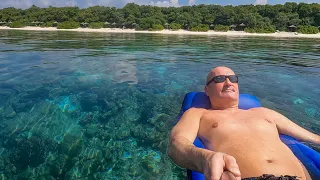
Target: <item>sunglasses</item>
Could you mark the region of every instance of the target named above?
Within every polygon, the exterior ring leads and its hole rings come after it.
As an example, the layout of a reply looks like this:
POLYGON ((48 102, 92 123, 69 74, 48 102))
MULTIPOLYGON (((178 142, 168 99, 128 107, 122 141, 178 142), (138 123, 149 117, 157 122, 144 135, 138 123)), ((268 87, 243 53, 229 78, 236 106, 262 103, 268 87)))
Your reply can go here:
POLYGON ((238 77, 235 75, 230 75, 228 76, 224 75, 221 75, 213 77, 210 81, 208 81, 206 85, 208 85, 212 82, 219 83, 223 83, 227 78, 229 79, 231 83, 238 83, 238 77))

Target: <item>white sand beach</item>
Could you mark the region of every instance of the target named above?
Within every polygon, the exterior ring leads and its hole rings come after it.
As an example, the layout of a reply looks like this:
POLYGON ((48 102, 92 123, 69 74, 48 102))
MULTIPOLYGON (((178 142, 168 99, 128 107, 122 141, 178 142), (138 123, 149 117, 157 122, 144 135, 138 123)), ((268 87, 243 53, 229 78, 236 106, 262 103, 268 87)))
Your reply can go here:
POLYGON ((87 28, 67 29, 58 29, 54 27, 44 27, 46 28, 39 27, 29 26, 22 28, 11 28, 4 26, 0 26, 0 30, 19 30, 40 31, 64 31, 85 32, 90 32, 111 33, 139 33, 160 34, 168 34, 189 35, 197 35, 230 36, 262 36, 266 37, 295 38, 320 38, 320 33, 316 34, 304 34, 289 32, 279 32, 267 34, 263 33, 248 33, 241 31, 216 32, 211 30, 207 32, 195 32, 183 30, 174 31, 170 30, 154 31, 136 31, 133 29, 108 28, 94 29, 87 28))

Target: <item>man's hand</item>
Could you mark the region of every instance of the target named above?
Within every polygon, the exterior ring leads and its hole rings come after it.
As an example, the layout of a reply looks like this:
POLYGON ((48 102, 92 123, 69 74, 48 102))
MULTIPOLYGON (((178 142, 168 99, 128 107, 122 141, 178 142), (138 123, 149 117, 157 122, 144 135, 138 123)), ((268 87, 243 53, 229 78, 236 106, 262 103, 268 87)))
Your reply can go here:
POLYGON ((223 153, 217 152, 212 152, 204 159, 202 163, 203 173, 204 175, 207 180, 235 180, 241 180, 241 176, 238 164, 236 163, 236 159, 233 157, 229 155, 223 153))

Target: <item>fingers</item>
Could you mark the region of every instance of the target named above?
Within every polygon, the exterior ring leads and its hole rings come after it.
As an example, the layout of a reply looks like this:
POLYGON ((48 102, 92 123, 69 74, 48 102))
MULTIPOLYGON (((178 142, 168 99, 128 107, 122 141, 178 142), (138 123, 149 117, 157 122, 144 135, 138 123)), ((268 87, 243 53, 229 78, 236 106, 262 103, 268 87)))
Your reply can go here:
POLYGON ((233 157, 229 155, 225 154, 224 155, 225 169, 231 172, 236 177, 240 177, 241 175, 238 164, 236 163, 236 159, 233 157))
POLYGON ((236 177, 229 171, 224 171, 221 176, 220 180, 236 180, 236 177))
POLYGON ((212 157, 213 162, 212 160, 211 176, 212 175, 211 179, 215 180, 219 180, 220 179, 222 174, 224 171, 225 163, 223 159, 223 154, 221 153, 215 153, 213 159, 212 157))
POLYGON ((241 176, 239 168, 234 157, 231 156, 226 154, 217 152, 208 158, 207 165, 204 166, 204 174, 206 178, 206 179, 215 180, 241 180, 241 176))

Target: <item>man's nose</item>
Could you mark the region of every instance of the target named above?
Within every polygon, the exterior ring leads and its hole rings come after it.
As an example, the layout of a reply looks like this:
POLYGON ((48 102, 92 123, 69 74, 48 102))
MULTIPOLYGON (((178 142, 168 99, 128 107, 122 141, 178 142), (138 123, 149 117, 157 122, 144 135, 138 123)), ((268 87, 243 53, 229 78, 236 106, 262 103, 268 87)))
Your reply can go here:
POLYGON ((226 78, 225 83, 227 85, 231 85, 232 84, 230 80, 228 79, 230 78, 226 78))

